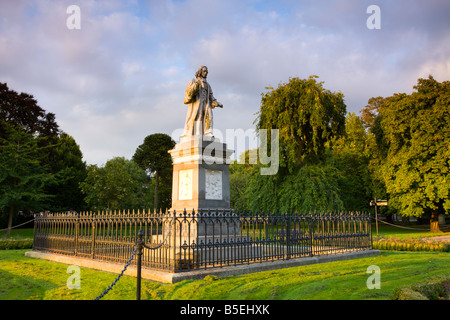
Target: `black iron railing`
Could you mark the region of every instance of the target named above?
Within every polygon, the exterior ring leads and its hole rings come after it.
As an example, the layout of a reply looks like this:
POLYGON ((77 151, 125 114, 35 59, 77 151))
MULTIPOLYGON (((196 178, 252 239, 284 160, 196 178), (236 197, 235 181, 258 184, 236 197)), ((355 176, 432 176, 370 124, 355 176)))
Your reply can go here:
POLYGON ((284 214, 240 213, 229 210, 211 210, 174 212, 156 213, 148 211, 131 212, 127 211, 90 213, 53 213, 35 216, 35 226, 33 250, 123 264, 127 263, 134 249, 140 232, 143 246, 150 247, 154 250, 144 250, 139 260, 143 268, 178 272, 199 269, 213 268, 314 256, 329 255, 372 249, 371 222, 369 213, 332 213, 284 214))

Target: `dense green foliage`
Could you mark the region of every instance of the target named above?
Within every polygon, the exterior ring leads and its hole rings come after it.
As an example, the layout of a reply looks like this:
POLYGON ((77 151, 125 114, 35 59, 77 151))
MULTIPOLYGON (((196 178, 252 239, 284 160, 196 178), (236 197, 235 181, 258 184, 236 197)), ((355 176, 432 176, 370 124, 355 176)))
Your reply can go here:
POLYGON ((416 91, 409 95, 405 94, 397 94, 385 99, 378 108, 379 116, 377 138, 378 146, 383 152, 385 156, 379 168, 380 174, 383 178, 390 198, 390 205, 398 209, 403 215, 420 217, 428 210, 442 213, 450 211, 450 81, 439 83, 430 76, 428 79, 419 79, 418 84, 414 87, 416 91))
POLYGON ((442 275, 428 280, 406 286, 399 287, 394 290, 392 299, 395 300, 450 300, 450 275, 442 275))
POLYGON ((353 113, 349 113, 346 118, 346 127, 344 135, 334 140, 331 150, 327 160, 336 170, 339 174, 338 187, 339 185, 339 196, 342 201, 345 208, 352 210, 366 210, 371 199, 374 193, 373 177, 369 165, 372 153, 371 146, 374 142, 373 135, 368 134, 365 129, 362 119, 357 116, 353 113))
POLYGON ((158 209, 165 209, 171 207, 172 177, 173 169, 171 155, 167 152, 175 147, 175 142, 168 134, 157 133, 147 136, 142 144, 138 146, 132 159, 144 170, 151 176, 152 176, 151 183, 154 188, 154 199, 153 208, 158 209))
POLYGON ((138 166, 134 161, 126 159, 122 157, 116 157, 106 162, 105 166, 101 167, 94 165, 88 166, 86 179, 80 185, 82 191, 85 195, 85 200, 93 210, 101 210, 136 209, 146 207, 146 190, 145 186, 146 176, 145 171, 138 166))
POLYGON ((295 78, 262 95, 261 107, 256 120, 257 129, 279 129, 280 145, 280 169, 276 176, 264 176, 259 173, 260 164, 239 168, 238 164, 231 165, 232 206, 254 210, 278 210, 285 211, 368 210, 370 201, 375 198, 388 200, 389 206, 382 211, 388 214, 397 213, 403 216, 432 217, 432 228, 437 228, 437 214, 450 212, 450 81, 439 83, 431 77, 419 80, 412 94, 396 94, 391 97, 378 97, 370 98, 366 107, 362 109, 360 118, 352 112, 346 115, 344 123, 345 106, 342 93, 331 93, 312 77, 306 80, 295 78))
POLYGON ((53 195, 47 206, 54 211, 83 210, 86 206, 83 195, 78 184, 85 180, 87 172, 86 165, 82 159, 83 155, 79 147, 73 137, 64 132, 55 138, 55 145, 49 157, 51 157, 50 166, 50 171, 54 176, 52 183, 47 186, 45 190, 47 194, 53 195))
POLYGON ((344 210, 344 205, 339 195, 340 191, 339 186, 340 173, 332 166, 321 164, 316 165, 310 164, 301 167, 293 173, 285 176, 277 175, 260 175, 259 166, 255 166, 247 173, 234 169, 231 170, 230 184, 232 184, 232 206, 235 208, 257 211, 284 212, 294 211, 305 212, 335 210, 344 210), (238 188, 235 188, 235 183, 240 183, 238 188))
POLYGON ((53 176, 48 171, 42 159, 46 148, 38 146, 39 140, 19 127, 11 125, 7 123, 3 123, 3 129, 7 138, 0 137, 0 208, 8 212, 8 226, 12 226, 13 216, 20 210, 42 210, 45 206, 51 196, 44 192, 45 185, 49 183, 53 180, 53 176))
POLYGON ((371 181, 368 166, 370 158, 370 137, 366 131, 362 120, 351 112, 345 117, 345 106, 342 93, 333 93, 323 88, 323 84, 316 81, 314 76, 306 80, 296 78, 263 95, 257 119, 257 129, 279 129, 280 167, 279 174, 272 176, 259 174, 260 164, 249 165, 245 168, 239 168, 239 164, 234 164, 231 168, 230 182, 232 186, 232 206, 251 210, 290 211, 310 212, 315 211, 366 210, 371 198, 371 181))
POLYGON ((25 93, 17 93, 16 91, 9 89, 6 83, 0 83, 0 136, 6 139, 7 133, 5 130, 5 124, 12 125, 23 129, 26 133, 36 135, 42 138, 47 138, 56 136, 59 132, 59 128, 55 120, 55 115, 52 113, 48 113, 37 104, 37 102, 32 95, 25 93))
POLYGON ((33 245, 33 239, 0 239, 0 250, 27 249, 31 249, 33 245))
POLYGON ((281 165, 292 169, 304 162, 314 162, 322 159, 325 151, 325 144, 334 137, 339 136, 344 133, 346 108, 342 93, 334 93, 323 88, 323 83, 316 81, 317 76, 312 76, 307 79, 291 78, 288 83, 282 83, 277 88, 262 95, 260 110, 256 120, 256 127, 258 131, 262 129, 279 129, 281 165))
POLYGON ((328 161, 330 144, 345 133, 345 106, 342 93, 333 93, 323 87, 323 83, 316 81, 317 76, 312 76, 307 79, 291 78, 288 83, 282 83, 276 88, 262 95, 260 110, 255 121, 257 130, 260 134, 263 129, 269 132, 273 129, 279 129, 280 167, 276 175, 260 175, 261 164, 251 165, 244 169, 237 168, 238 164, 234 165, 231 170, 232 207, 237 206, 247 210, 270 211, 310 211, 343 210, 345 205, 340 194, 340 184, 343 177, 336 164, 328 161), (234 183, 239 185, 235 191, 234 183))
POLYGON ((18 93, 8 88, 6 84, 0 82, 0 224, 11 226, 20 212, 22 217, 28 219, 30 214, 37 211, 50 210, 56 211, 83 208, 84 204, 83 198, 79 188, 79 183, 84 180, 86 170, 80 149, 72 137, 65 133, 60 131, 55 119, 55 115, 47 112, 39 106, 31 94, 23 93, 18 93))

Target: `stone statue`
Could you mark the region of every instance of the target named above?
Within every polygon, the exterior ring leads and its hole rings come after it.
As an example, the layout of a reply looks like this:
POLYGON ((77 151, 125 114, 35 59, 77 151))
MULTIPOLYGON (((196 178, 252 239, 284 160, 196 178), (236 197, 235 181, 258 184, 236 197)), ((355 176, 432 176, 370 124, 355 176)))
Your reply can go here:
POLYGON ((213 137, 212 131, 213 129, 213 118, 212 109, 216 107, 222 108, 224 106, 214 98, 212 90, 206 79, 208 72, 207 66, 201 66, 197 71, 195 75, 196 78, 191 80, 186 87, 184 103, 189 105, 184 130, 182 137, 194 136, 196 135, 213 137))

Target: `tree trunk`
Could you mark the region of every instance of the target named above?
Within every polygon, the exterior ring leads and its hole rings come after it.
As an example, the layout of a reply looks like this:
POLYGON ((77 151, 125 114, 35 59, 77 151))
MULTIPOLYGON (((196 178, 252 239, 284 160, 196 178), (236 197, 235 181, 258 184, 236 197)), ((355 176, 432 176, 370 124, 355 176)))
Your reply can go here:
POLYGON ((387 222, 392 224, 394 223, 393 219, 393 215, 391 214, 387 214, 385 215, 386 221, 387 222))
POLYGON ((405 226, 410 224, 410 217, 408 216, 403 216, 401 217, 402 221, 402 225, 404 225, 405 226))
POLYGON ((157 170, 155 173, 154 179, 155 177, 155 186, 154 203, 154 209, 157 210, 158 210, 158 201, 159 183, 159 175, 157 170))
POLYGON ((434 210, 431 212, 430 221, 430 232, 441 232, 440 228, 439 230, 438 215, 438 210, 434 210))
POLYGON ((8 229, 6 235, 8 237, 10 236, 11 232, 12 225, 14 212, 14 206, 12 205, 11 204, 10 209, 8 221, 8 229))

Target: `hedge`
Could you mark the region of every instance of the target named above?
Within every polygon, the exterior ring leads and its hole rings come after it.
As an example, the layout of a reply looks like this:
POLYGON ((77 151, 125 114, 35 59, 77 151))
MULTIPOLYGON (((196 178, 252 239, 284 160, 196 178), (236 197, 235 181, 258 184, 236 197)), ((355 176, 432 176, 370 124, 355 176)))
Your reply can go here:
POLYGON ((23 249, 31 249, 33 244, 33 239, 1 239, 0 242, 0 250, 23 249))
POLYGON ((391 238, 387 239, 381 239, 373 242, 373 248, 377 250, 385 250, 408 251, 431 251, 446 252, 450 252, 450 243, 441 242, 437 241, 426 241, 414 239, 405 240, 403 239, 396 239, 391 238))

